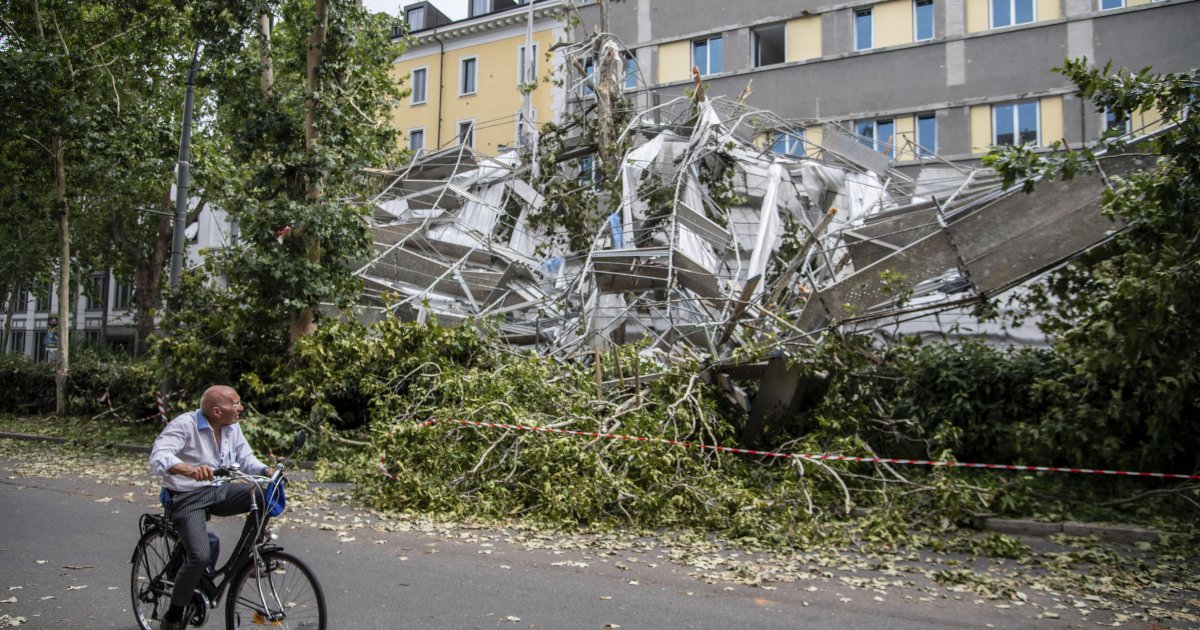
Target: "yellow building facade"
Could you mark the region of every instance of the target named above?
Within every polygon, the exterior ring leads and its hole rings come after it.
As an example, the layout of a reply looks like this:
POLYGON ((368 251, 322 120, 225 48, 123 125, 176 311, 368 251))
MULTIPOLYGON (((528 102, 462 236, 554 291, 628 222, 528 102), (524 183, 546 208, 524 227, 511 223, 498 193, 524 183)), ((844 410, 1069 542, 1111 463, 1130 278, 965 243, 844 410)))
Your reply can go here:
POLYGON ((526 65, 529 9, 523 6, 412 33, 408 49, 391 67, 392 76, 405 84, 408 94, 393 112, 392 124, 401 132, 403 147, 427 152, 464 143, 486 154, 496 154, 501 148, 518 143, 518 120, 522 118, 524 92, 530 93, 532 109, 530 121, 538 126, 552 120, 563 102, 563 91, 550 80, 561 61, 551 49, 555 43, 565 38, 563 27, 558 17, 562 7, 557 3, 538 3, 533 13, 533 74, 522 80, 520 68, 526 65))

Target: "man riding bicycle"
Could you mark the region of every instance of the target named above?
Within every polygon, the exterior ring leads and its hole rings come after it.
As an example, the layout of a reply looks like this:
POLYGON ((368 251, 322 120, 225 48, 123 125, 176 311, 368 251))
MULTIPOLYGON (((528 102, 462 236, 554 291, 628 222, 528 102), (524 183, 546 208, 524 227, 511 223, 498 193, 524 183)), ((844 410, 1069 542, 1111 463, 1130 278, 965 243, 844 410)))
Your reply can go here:
POLYGON ((249 512, 252 499, 261 505, 261 499, 248 484, 211 485, 215 469, 236 464, 245 472, 270 476, 274 471, 256 458, 238 426, 242 407, 239 395, 232 387, 218 385, 208 388, 201 396, 200 409, 182 414, 171 421, 154 442, 149 459, 151 472, 162 477, 162 483, 170 497, 170 517, 187 556, 175 577, 171 603, 159 630, 184 630, 183 612, 211 559, 206 521, 208 515, 228 516, 249 512))

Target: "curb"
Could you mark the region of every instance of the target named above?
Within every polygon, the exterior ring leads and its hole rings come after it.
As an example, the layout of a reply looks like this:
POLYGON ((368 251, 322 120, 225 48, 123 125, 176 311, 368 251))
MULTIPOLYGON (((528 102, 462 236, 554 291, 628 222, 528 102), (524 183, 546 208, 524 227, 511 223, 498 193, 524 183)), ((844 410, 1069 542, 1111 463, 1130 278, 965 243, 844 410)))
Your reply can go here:
MULTIPOLYGON (((1054 523, 1020 519, 1007 519, 988 517, 983 517, 972 522, 973 528, 1011 535, 1038 537, 1046 537, 1057 534, 1086 537, 1093 536, 1106 541, 1128 544, 1145 541, 1155 541, 1161 536, 1161 532, 1141 527, 1071 522, 1054 523)), ((63 444, 70 442, 67 438, 0 431, 0 438, 29 441, 39 441, 63 444)), ((143 445, 120 443, 105 444, 106 448, 142 453, 150 453, 150 447, 143 445)), ((297 469, 311 470, 316 463, 309 461, 296 462, 297 469)), ((860 518, 866 514, 865 510, 855 508, 853 515, 860 518)), ((326 486, 348 486, 352 484, 320 484, 326 486)))
POLYGON ((60 444, 69 442, 69 439, 56 436, 46 436, 40 435, 5 432, 0 432, 0 438, 29 441, 39 441, 56 443, 60 444))
POLYGON ((982 518, 978 526, 979 528, 1006 534, 1043 537, 1058 534, 1083 537, 1092 536, 1108 541, 1129 544, 1140 542, 1153 542, 1163 534, 1155 530, 1133 526, 1070 522, 1054 523, 1017 519, 982 518))

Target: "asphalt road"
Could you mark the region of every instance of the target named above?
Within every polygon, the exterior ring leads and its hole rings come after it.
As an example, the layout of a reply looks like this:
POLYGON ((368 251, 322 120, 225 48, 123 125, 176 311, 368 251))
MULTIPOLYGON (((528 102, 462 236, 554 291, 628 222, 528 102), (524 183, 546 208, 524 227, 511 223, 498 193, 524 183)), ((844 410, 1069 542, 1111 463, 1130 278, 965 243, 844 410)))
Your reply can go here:
MULTIPOLYGON (((831 581, 775 583, 771 590, 730 582, 709 583, 688 575, 690 569, 651 549, 637 558, 580 549, 535 548, 509 541, 504 532, 443 528, 432 531, 381 531, 365 526, 376 516, 365 510, 318 504, 304 505, 301 484, 288 492, 298 505, 279 543, 312 564, 325 590, 333 628, 540 628, 544 629, 787 628, 1059 628, 1093 626, 1094 620, 1041 619, 1033 606, 1000 607, 951 594, 921 598, 925 591, 874 591, 831 581)), ((138 515, 154 506, 155 487, 114 479, 24 477, 14 473, 15 461, 0 459, 0 619, 25 617, 23 628, 115 630, 134 627, 128 600, 130 557, 137 535, 138 515)), ((211 527, 226 541, 223 552, 232 547, 240 521, 215 518, 211 527)), ((205 627, 220 628, 222 608, 214 611, 205 627)))

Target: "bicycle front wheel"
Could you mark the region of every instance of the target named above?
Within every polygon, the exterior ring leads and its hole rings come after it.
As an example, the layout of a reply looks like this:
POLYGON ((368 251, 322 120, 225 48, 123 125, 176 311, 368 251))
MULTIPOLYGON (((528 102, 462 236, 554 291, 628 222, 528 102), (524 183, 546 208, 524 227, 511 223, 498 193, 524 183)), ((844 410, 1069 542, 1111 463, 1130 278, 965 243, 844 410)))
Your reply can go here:
POLYGON ((138 625, 141 630, 151 630, 151 623, 161 619, 169 607, 171 596, 171 581, 175 576, 167 574, 171 555, 176 546, 177 536, 162 528, 153 528, 143 535, 136 546, 132 560, 131 588, 132 608, 138 625))
POLYGON ((269 627, 287 630, 326 630, 327 616, 324 595, 311 569, 295 556, 280 550, 263 555, 260 562, 249 564, 233 581, 226 608, 226 624, 228 629, 269 627))

